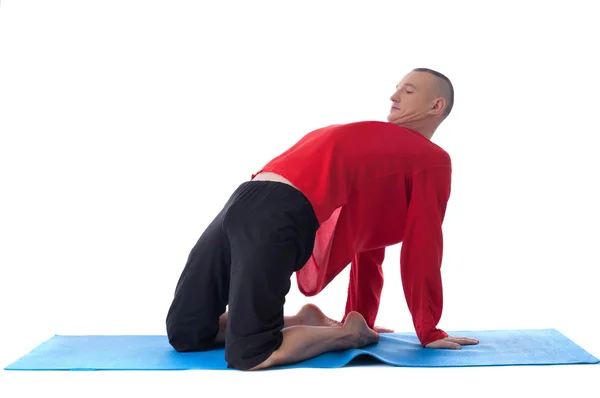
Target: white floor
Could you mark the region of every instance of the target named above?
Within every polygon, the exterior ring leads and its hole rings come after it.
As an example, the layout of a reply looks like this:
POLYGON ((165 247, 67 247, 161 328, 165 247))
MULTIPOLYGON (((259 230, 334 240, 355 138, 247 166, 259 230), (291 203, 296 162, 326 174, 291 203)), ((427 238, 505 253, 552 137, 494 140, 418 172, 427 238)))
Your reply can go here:
MULTIPOLYGON (((582 397, 600 397, 600 365, 540 366, 456 368, 435 369, 399 368, 374 364, 365 366, 351 366, 332 370, 313 369, 277 370, 257 372, 217 371, 129 371, 117 372, 107 371, 85 372, 0 371, 0 398, 39 397, 81 398, 90 396, 107 397, 131 397, 155 395, 170 397, 204 397, 210 390, 218 389, 218 394, 226 397, 263 397, 269 393, 287 397, 307 397, 338 396, 345 393, 373 398, 379 396, 401 397, 417 395, 421 397, 541 397, 545 396, 582 397)), ((37 340, 28 347, 26 340, 18 339, 14 345, 0 344, 0 365, 4 367, 37 344, 37 340)), ((595 331, 568 331, 567 334, 594 356, 600 357, 600 344, 595 331)))
POLYGON ((381 366, 353 367, 331 370, 286 370, 248 373, 231 371, 116 372, 1 372, 0 377, 0 396, 13 398, 42 396, 47 397, 130 397, 156 395, 168 397, 204 397, 212 390, 217 389, 216 394, 226 397, 263 397, 268 394, 296 397, 308 397, 337 396, 348 393, 354 396, 380 396, 400 397, 417 395, 421 397, 510 397, 540 397, 547 396, 580 397, 600 397, 600 366, 592 365, 570 366, 462 368, 435 369, 396 368, 381 366))

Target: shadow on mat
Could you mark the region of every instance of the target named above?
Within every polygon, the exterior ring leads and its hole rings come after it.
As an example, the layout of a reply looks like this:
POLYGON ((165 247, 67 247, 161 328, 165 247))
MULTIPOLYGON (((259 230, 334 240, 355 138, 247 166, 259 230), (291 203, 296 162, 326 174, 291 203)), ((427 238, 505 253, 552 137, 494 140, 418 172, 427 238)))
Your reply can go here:
POLYGON ((365 354, 361 354, 352 360, 346 365, 343 367, 372 366, 390 366, 377 359, 370 355, 365 354))

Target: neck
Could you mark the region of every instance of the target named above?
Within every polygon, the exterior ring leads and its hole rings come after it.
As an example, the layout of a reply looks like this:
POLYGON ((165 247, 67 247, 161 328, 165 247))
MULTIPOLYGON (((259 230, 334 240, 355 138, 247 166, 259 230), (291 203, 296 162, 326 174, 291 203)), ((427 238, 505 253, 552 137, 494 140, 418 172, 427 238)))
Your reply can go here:
POLYGON ((403 122, 398 124, 400 126, 405 127, 414 131, 418 133, 428 139, 431 140, 437 128, 437 126, 420 123, 403 122))

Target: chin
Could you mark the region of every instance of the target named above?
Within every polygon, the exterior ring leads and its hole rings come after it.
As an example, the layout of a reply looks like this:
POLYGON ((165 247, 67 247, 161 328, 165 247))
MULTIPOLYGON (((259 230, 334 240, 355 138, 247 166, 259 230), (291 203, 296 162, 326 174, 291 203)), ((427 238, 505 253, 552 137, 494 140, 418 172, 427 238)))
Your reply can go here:
POLYGON ((388 114, 387 118, 388 122, 397 122, 401 120, 403 115, 402 115, 400 111, 393 109, 388 114))

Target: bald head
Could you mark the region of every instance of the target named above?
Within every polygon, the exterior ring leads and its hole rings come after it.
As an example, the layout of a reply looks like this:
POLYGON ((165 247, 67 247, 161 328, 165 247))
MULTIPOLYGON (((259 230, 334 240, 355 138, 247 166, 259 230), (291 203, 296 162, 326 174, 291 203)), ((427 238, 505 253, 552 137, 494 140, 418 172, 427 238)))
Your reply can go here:
POLYGON ((447 77, 436 71, 426 68, 416 68, 403 77, 390 99, 393 103, 387 118, 389 122, 412 129, 419 132, 426 137, 430 138, 441 123, 445 120, 452 110, 454 102, 454 92, 453 85, 447 77))
POLYGON ((447 77, 441 73, 431 69, 425 68, 415 68, 412 72, 420 72, 427 73, 435 77, 433 80, 432 94, 433 96, 443 98, 445 101, 445 107, 443 113, 444 120, 450 113, 453 107, 454 101, 454 89, 452 84, 448 77, 447 77))

